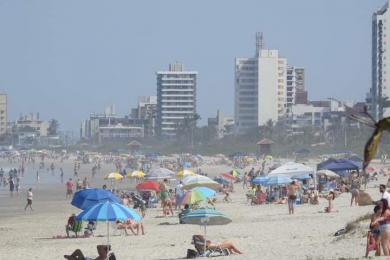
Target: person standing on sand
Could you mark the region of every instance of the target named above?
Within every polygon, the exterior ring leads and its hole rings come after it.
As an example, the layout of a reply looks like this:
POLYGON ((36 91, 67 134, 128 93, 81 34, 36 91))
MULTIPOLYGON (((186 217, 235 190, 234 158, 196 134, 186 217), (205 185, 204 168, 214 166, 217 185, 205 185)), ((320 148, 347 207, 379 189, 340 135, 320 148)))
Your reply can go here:
POLYGON ((11 176, 9 182, 10 194, 12 198, 13 196, 13 194, 15 186, 14 181, 12 177, 11 176))
POLYGON ((60 168, 60 173, 61 183, 62 185, 63 181, 64 173, 62 168, 60 168))
POLYGON ((67 199, 71 197, 72 197, 73 193, 73 188, 74 184, 73 183, 72 178, 68 178, 70 179, 66 182, 66 189, 67 187, 66 196, 67 199))
POLYGON ((33 197, 32 188, 29 188, 28 192, 27 190, 27 203, 24 209, 26 211, 27 208, 30 207, 30 210, 33 211, 32 204, 33 197))
POLYGON ((381 194, 382 194, 381 199, 385 199, 387 200, 389 205, 390 205, 390 194, 388 191, 387 193, 386 186, 387 185, 382 184, 379 186, 379 190, 381 194))
POLYGON ((299 186, 296 182, 297 181, 292 181, 290 185, 288 185, 288 189, 287 193, 288 199, 288 203, 289 215, 294 214, 294 205, 297 198, 297 193, 299 186))

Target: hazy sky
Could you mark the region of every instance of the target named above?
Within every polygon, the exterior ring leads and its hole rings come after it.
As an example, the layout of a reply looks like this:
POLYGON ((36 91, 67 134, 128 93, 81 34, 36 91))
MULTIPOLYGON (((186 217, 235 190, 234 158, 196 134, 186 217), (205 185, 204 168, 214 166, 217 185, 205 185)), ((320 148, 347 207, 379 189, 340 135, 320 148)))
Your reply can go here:
POLYGON ((127 114, 137 101, 137 97, 143 95, 156 95, 156 71, 166 69, 171 62, 180 61, 189 69, 199 71, 198 90, 198 111, 203 119, 214 115, 218 108, 233 116, 234 109, 234 58, 252 56, 255 51, 255 31, 263 31, 266 47, 278 49, 290 64, 306 67, 306 83, 310 100, 331 97, 352 100, 363 100, 370 86, 371 52, 371 14, 384 4, 386 0, 234 0, 199 0, 193 1, 175 0, 145 0, 139 1, 121 0, 24 0, 0 0, 0 90, 8 93, 10 120, 15 119, 20 113, 39 112, 44 119, 57 118, 65 130, 78 130, 80 122, 92 112, 103 112, 107 105, 114 103, 119 114, 127 114))

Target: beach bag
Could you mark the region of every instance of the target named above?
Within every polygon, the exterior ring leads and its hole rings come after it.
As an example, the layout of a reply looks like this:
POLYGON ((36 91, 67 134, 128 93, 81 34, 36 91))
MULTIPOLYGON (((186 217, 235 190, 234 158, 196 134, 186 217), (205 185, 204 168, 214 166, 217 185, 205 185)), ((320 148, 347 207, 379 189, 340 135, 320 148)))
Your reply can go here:
POLYGON ((193 259, 197 257, 198 255, 197 251, 191 249, 187 249, 187 257, 185 258, 189 259, 193 259))

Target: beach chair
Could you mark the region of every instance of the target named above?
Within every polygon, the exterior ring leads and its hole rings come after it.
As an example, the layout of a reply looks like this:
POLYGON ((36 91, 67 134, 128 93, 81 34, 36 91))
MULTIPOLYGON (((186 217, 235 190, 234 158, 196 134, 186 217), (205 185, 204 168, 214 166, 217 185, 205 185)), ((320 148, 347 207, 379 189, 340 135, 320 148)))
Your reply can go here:
POLYGON ((79 234, 82 230, 82 221, 76 221, 71 231, 75 233, 76 237, 78 237, 78 232, 79 234))
POLYGON ((192 239, 192 243, 193 243, 195 248, 198 253, 199 256, 207 257, 226 256, 230 255, 231 253, 229 249, 224 249, 217 247, 210 247, 206 246, 206 251, 205 249, 205 245, 206 241, 204 240, 203 236, 195 235, 193 235, 192 239))

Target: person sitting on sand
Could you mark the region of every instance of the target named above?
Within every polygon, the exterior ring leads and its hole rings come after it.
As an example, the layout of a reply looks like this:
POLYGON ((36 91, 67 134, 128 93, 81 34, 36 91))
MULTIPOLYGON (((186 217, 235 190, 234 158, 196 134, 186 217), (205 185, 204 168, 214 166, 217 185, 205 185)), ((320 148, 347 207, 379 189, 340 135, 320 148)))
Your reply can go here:
MULTIPOLYGON (((242 254, 242 252, 235 247, 232 242, 228 241, 224 241, 218 244, 216 243, 211 242, 210 240, 206 240, 206 248, 209 249, 217 248, 220 249, 227 249, 233 253, 240 254, 242 254)), ((195 247, 200 247, 204 245, 204 240, 205 242, 204 236, 200 235, 193 235, 193 240, 191 241, 197 241, 201 242, 199 244, 195 244, 195 247)))
POLYGON ((141 234, 144 235, 144 227, 142 222, 136 222, 134 221, 129 219, 128 221, 122 222, 118 220, 117 222, 116 220, 117 228, 118 229, 124 229, 126 235, 130 235, 129 234, 126 230, 130 230, 133 235, 139 235, 139 231, 141 230, 141 234))
POLYGON ((207 203, 213 207, 215 207, 215 203, 217 202, 217 198, 213 197, 215 198, 209 198, 207 199, 207 203))
POLYGON ((333 190, 331 190, 327 196, 326 197, 327 201, 328 199, 328 207, 325 208, 325 212, 328 213, 329 213, 333 210, 333 206, 332 202, 335 198, 335 194, 333 190))
POLYGON ((225 193, 225 197, 223 199, 224 202, 229 202, 227 203, 232 202, 232 200, 229 195, 229 193, 227 190, 225 193))
POLYGON ((72 214, 68 219, 66 226, 65 226, 67 237, 69 237, 69 231, 72 231, 74 228, 75 223, 76 225, 76 215, 74 214, 72 214))
POLYGON ((109 252, 111 250, 111 246, 103 245, 98 245, 97 247, 98 257, 94 258, 84 256, 81 250, 80 249, 76 249, 71 255, 64 255, 64 258, 70 260, 106 260, 109 252))

